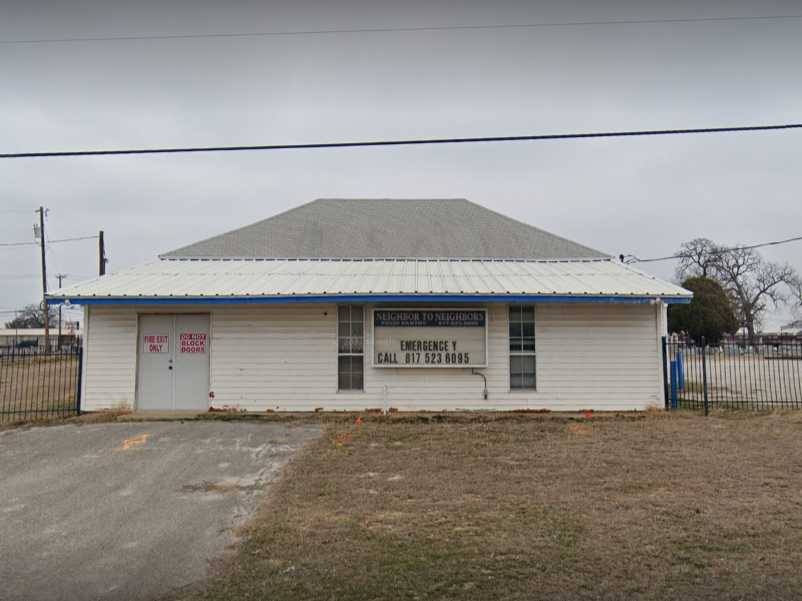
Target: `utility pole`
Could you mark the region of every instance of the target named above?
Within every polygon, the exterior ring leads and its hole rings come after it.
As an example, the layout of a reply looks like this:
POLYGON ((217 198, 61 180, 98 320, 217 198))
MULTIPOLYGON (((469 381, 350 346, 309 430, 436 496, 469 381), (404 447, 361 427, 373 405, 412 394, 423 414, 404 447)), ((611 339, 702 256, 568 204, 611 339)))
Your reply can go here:
POLYGON ((46 211, 41 205, 37 211, 39 214, 39 221, 38 232, 40 240, 41 258, 41 270, 43 295, 42 300, 44 320, 44 339, 46 352, 49 351, 49 310, 47 298, 47 284, 46 263, 45 232, 45 217, 46 211))
POLYGON ((98 238, 99 240, 99 275, 101 276, 105 275, 106 271, 106 266, 107 260, 105 252, 104 235, 104 231, 100 229, 98 238))
MULTIPOLYGON (((62 304, 59 304, 58 309, 58 337, 57 341, 58 349, 61 350, 62 346, 62 304)), ((65 274, 57 274, 56 277, 58 280, 58 285, 60 289, 62 286, 62 280, 68 276, 65 274)))

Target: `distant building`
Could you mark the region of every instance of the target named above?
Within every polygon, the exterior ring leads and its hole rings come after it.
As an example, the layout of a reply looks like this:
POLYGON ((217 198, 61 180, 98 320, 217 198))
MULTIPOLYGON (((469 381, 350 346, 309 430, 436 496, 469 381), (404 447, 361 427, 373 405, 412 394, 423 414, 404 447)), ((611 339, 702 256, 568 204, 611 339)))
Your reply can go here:
POLYGON ((529 409, 572 410, 634 410, 663 404, 661 337, 666 334, 666 304, 689 302, 692 293, 622 263, 601 252, 515 220, 465 200, 323 199, 165 254, 156 261, 58 290, 49 296, 52 301, 83 305, 86 336, 82 404, 89 411, 125 405, 142 410, 200 410, 229 408, 243 411, 529 409))
MULTIPOLYGON (((23 350, 28 349, 45 350, 45 328, 0 328, 0 352, 7 353, 13 350, 23 350)), ((73 346, 79 343, 81 338, 81 333, 76 322, 68 322, 62 326, 61 347, 73 346)), ((59 342, 58 337, 58 329, 54 327, 49 330, 49 341, 51 349, 57 348, 59 342)))
POLYGON ((802 335, 802 318, 791 322, 780 327, 780 334, 798 336, 802 335))

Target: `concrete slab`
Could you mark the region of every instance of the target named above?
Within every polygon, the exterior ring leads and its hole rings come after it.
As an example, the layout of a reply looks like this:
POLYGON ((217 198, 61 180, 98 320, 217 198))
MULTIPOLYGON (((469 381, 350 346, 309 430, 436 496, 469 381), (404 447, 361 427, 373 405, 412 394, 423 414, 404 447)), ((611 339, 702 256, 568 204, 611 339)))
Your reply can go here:
POLYGON ((0 598, 5 601, 132 600, 151 599, 206 577, 211 560, 220 557, 236 538, 236 529, 253 511, 264 490, 295 451, 320 433, 317 425, 211 422, 184 422, 113 423, 78 426, 71 425, 0 431, 0 598))

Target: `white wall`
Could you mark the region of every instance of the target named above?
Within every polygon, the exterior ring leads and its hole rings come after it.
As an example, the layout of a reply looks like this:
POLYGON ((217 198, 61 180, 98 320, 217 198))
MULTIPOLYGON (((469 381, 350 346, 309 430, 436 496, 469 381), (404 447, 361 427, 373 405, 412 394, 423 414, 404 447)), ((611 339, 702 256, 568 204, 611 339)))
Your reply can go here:
POLYGON ((137 313, 128 309, 106 306, 89 306, 84 319, 87 324, 85 332, 83 390, 81 405, 82 409, 89 411, 119 407, 131 407, 134 403, 136 368, 137 313))
MULTIPOLYGON (((650 305, 546 304, 536 305, 537 391, 509 391, 506 305, 488 304, 488 368, 481 370, 487 376, 489 399, 482 399, 483 379, 465 369, 377 369, 370 367, 372 329, 366 318, 365 392, 337 392, 337 314, 335 305, 301 304, 291 305, 192 307, 191 312, 211 312, 211 363, 210 386, 215 395, 214 406, 253 410, 335 410, 381 408, 386 405, 401 410, 487 409, 616 410, 639 409, 662 404, 659 336, 662 329, 661 308, 650 305)), ((90 410, 124 404, 134 406, 136 382, 137 312, 184 312, 180 309, 93 306, 89 315, 84 408, 90 410)))

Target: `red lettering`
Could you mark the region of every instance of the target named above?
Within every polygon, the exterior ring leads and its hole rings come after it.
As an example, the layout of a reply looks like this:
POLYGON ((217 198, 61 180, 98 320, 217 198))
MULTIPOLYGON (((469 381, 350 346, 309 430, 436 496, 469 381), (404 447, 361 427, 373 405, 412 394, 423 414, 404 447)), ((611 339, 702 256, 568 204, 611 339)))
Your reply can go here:
POLYGON ((206 348, 207 333, 198 333, 186 332, 179 334, 180 346, 179 348, 181 353, 206 353, 206 348))

